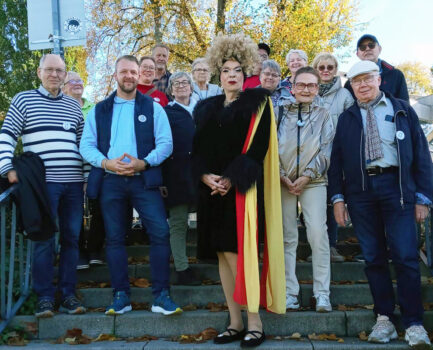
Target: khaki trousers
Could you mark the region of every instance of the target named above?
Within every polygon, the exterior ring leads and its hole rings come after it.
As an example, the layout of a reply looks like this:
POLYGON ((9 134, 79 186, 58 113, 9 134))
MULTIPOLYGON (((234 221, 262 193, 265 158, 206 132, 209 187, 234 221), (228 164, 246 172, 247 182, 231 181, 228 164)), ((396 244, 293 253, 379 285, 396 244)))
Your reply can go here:
MULTIPOLYGON (((315 187, 306 188, 298 198, 301 205, 306 226, 307 238, 312 250, 313 284, 313 291, 314 295, 321 293, 329 295, 330 279, 330 250, 326 224, 327 196, 326 185, 320 185, 315 187)), ((285 261, 286 289, 289 294, 295 295, 299 295, 299 284, 296 275, 296 254, 298 242, 298 232, 296 212, 297 201, 297 197, 289 193, 288 189, 282 185, 282 200, 283 222, 285 261)))

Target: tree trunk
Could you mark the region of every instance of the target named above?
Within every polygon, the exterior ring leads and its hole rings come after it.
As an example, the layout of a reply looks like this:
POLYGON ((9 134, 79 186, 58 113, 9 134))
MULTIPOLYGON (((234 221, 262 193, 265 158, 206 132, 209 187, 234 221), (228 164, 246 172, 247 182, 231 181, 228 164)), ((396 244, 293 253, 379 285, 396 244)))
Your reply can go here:
POLYGON ((218 0, 217 9, 217 19, 216 23, 215 34, 217 34, 219 32, 225 33, 225 12, 227 1, 228 0, 218 0))
POLYGON ((152 11, 154 16, 154 35, 155 41, 157 44, 162 42, 161 22, 161 18, 160 5, 159 0, 151 0, 152 7, 152 11))

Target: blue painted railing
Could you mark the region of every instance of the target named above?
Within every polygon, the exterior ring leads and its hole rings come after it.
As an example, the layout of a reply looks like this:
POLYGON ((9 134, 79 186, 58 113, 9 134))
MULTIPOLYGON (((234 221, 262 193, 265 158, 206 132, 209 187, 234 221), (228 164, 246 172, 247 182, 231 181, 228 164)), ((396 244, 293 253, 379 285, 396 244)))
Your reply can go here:
POLYGON ((17 185, 14 185, 0 195, 0 234, 0 316, 1 320, 0 327, 0 333, 5 329, 29 295, 31 290, 30 281, 30 273, 32 249, 32 242, 21 234, 16 232, 16 209, 15 205, 11 199, 11 193, 16 189, 17 185), (7 232, 7 223, 10 223, 10 233, 7 232))

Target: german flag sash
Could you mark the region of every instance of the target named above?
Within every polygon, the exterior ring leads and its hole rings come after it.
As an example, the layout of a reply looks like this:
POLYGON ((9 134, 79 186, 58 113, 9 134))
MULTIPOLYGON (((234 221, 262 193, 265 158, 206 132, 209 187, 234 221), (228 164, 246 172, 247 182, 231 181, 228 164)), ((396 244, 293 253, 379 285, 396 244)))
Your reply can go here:
POLYGON ((246 305, 249 312, 257 313, 261 304, 269 311, 280 314, 285 313, 285 272, 283 238, 281 201, 277 134, 271 101, 269 97, 259 108, 256 114, 252 116, 247 135, 243 148, 242 155, 247 152, 251 144, 267 103, 269 104, 271 116, 271 124, 268 150, 263 162, 264 176, 265 237, 262 274, 260 279, 259 272, 258 239, 257 188, 255 183, 244 195, 236 191, 236 209, 238 248, 237 270, 234 300, 241 305, 246 305))

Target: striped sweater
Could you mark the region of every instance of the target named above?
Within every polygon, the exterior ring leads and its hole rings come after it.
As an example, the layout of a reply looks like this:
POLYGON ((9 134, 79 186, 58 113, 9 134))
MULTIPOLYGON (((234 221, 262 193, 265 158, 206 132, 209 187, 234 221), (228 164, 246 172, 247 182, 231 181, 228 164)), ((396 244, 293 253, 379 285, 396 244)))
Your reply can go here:
POLYGON ((30 151, 39 155, 43 161, 46 169, 46 181, 58 183, 83 182, 83 164, 79 149, 79 144, 83 129, 84 123, 83 117, 79 103, 71 97, 62 94, 55 98, 45 96, 38 90, 29 90, 17 94, 12 101, 0 132, 0 174, 4 175, 13 168, 11 161, 17 143, 18 137, 22 137, 24 151, 30 151))

